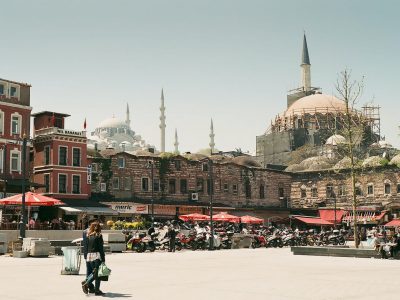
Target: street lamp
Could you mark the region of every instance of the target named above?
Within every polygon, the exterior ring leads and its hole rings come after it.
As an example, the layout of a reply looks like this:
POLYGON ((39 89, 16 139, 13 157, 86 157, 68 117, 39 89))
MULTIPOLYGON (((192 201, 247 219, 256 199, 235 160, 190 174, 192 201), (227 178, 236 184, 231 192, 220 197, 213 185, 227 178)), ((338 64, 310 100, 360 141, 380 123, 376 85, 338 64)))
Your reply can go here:
POLYGON ((151 168, 151 223, 153 228, 154 226, 154 160, 152 161, 148 161, 147 167, 150 168, 151 168))
POLYGON ((27 137, 25 133, 24 133, 22 141, 22 159, 21 163, 22 167, 22 185, 21 183, 22 189, 22 200, 21 211, 20 232, 20 239, 26 238, 25 237, 26 226, 27 222, 26 218, 25 197, 25 188, 26 168, 26 155, 27 137))
POLYGON ((209 169, 209 177, 210 181, 209 194, 210 214, 210 229, 211 233, 210 242, 210 246, 209 250, 214 250, 214 235, 213 216, 213 192, 214 186, 213 177, 212 164, 212 160, 210 157, 208 161, 209 169))

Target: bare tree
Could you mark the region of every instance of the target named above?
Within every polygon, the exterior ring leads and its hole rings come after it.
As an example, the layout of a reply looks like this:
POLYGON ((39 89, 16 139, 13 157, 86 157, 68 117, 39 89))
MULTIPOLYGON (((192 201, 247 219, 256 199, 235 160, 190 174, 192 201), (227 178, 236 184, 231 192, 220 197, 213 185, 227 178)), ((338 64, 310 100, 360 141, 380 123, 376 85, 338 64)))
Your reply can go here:
POLYGON ((351 200, 353 215, 353 225, 355 245, 357 249, 360 242, 357 224, 357 211, 358 201, 356 191, 356 182, 357 162, 355 154, 355 149, 361 141, 362 137, 363 128, 361 128, 363 123, 359 118, 363 118, 362 114, 358 114, 355 108, 355 106, 362 94, 364 86, 363 83, 363 78, 359 81, 353 80, 351 77, 351 72, 346 69, 340 73, 335 86, 338 95, 345 103, 345 113, 343 117, 342 128, 341 132, 345 135, 346 141, 344 147, 346 154, 350 159, 351 189, 351 200))

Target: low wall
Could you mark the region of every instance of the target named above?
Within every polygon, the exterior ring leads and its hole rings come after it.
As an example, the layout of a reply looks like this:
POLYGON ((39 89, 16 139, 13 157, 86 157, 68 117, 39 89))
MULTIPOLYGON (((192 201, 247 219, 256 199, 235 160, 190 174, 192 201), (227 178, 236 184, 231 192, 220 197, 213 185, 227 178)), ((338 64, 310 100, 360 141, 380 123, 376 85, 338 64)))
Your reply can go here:
POLYGON ((373 249, 363 249, 349 248, 333 247, 303 246, 300 247, 291 247, 291 250, 294 255, 300 255, 323 256, 346 257, 372 258, 380 258, 379 253, 373 249))

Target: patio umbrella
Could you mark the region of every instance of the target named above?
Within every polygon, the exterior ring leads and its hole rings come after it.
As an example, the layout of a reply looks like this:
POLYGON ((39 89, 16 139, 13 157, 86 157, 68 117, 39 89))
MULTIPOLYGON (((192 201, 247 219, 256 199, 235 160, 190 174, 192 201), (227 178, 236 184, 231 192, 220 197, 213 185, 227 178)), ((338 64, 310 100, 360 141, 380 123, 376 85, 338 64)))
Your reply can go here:
POLYGON ((220 212, 219 214, 213 215, 213 220, 215 221, 219 221, 230 222, 239 223, 241 218, 233 215, 231 215, 226 212, 220 212))
MULTIPOLYGON (((39 194, 31 192, 26 192, 25 195, 25 205, 28 206, 49 206, 60 205, 64 204, 62 201, 49 197, 39 194)), ((2 199, 0 199, 0 205, 22 205, 22 194, 18 194, 13 196, 2 199)))
POLYGON ((209 216, 197 213, 193 213, 191 214, 183 215, 179 216, 180 219, 184 221, 194 221, 209 220, 210 218, 209 216))
POLYGON ((242 223, 255 224, 262 224, 264 223, 264 219, 262 219, 255 217, 247 215, 246 216, 242 216, 240 219, 242 223))

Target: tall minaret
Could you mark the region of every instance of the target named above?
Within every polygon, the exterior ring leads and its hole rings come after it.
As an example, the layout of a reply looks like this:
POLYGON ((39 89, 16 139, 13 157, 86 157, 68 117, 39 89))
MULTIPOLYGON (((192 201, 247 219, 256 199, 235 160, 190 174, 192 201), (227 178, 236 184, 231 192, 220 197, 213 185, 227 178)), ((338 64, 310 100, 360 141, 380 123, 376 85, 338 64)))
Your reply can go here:
POLYGON ((162 88, 161 97, 161 104, 160 109, 161 113, 160 120, 161 122, 159 128, 160 126, 161 132, 161 141, 160 150, 161 152, 165 152, 165 131, 166 125, 165 121, 166 119, 165 115, 164 96, 163 90, 162 88))
POLYGON ((209 137, 210 135, 210 140, 209 147, 210 145, 211 156, 214 152, 215 148, 214 136, 215 137, 213 125, 213 120, 211 119, 210 133, 209 137))
POLYGON ((129 105, 127 102, 126 115, 126 121, 125 121, 128 126, 130 127, 131 120, 130 119, 129 105))
POLYGON ((179 154, 179 150, 178 148, 179 144, 178 140, 177 129, 175 129, 175 140, 174 145, 175 149, 174 152, 175 154, 179 154))
POLYGON ((302 76, 302 85, 303 89, 307 92, 311 90, 311 74, 310 67, 311 67, 308 50, 305 32, 304 34, 303 42, 302 59, 301 65, 302 71, 301 70, 302 76))

